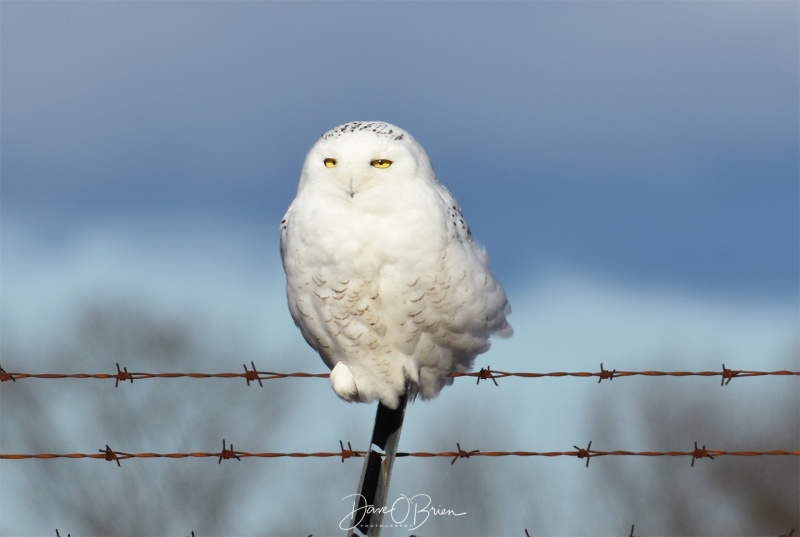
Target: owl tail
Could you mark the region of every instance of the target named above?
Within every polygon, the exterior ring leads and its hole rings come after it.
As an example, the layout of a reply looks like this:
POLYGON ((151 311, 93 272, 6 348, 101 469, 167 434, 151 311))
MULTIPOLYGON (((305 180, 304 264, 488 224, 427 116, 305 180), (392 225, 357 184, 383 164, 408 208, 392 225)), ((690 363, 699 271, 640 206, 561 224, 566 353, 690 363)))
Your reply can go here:
MULTIPOLYGON (((403 423, 408 396, 404 394, 400 399, 396 409, 390 409, 379 402, 369 451, 366 455, 361 477, 357 508, 354 512, 352 527, 359 530, 363 535, 372 536, 379 535, 385 509, 392 469, 396 455, 403 423), (373 445, 383 450, 383 454, 373 449, 373 445)), ((352 528, 349 535, 353 535, 352 528)))

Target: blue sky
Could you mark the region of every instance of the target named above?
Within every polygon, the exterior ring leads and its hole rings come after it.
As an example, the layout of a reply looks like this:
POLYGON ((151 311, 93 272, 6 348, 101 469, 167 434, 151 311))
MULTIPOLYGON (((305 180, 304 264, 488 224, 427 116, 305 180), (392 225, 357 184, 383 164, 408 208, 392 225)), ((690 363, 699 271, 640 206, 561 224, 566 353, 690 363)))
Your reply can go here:
MULTIPOLYGON (((453 191, 510 295, 516 337, 496 344, 479 365, 524 371, 595 370, 603 360, 618 368, 715 369, 731 358, 743 369, 798 369, 800 110, 800 13, 796 2, 502 2, 436 3, 142 2, 0 3, 0 281, 2 341, 32 348, 24 365, 4 350, 3 367, 8 370, 109 370, 108 363, 62 363, 48 351, 66 338, 80 305, 106 298, 135 299, 164 314, 190 317, 203 325, 211 349, 235 341, 265 369, 323 370, 323 365, 305 345, 285 309, 276 227, 293 196, 303 157, 320 133, 354 118, 386 120, 409 130, 427 149, 441 181, 453 191)), ((319 416, 319 427, 289 446, 271 443, 251 450, 322 450, 339 439, 342 426, 373 411, 340 403, 324 383, 296 386, 315 391, 303 401, 303 415, 319 416)), ((475 392, 458 383, 434 403, 413 406, 401 449, 452 450, 428 440, 433 417, 469 407, 475 392)), ((565 418, 565 414, 541 418, 547 440, 527 429, 505 435, 520 450, 570 449, 587 424, 565 418)), ((555 503, 538 533, 627 532, 602 515, 565 530, 565 505, 555 503)), ((577 414, 588 395, 584 385, 542 384, 547 397, 568 398, 577 414)), ((10 522, 0 507, 3 533, 43 534, 33 515, 10 522)), ((209 371, 238 370, 241 362, 216 355, 185 367, 209 371)), ((494 403, 499 412, 525 408, 526 392, 519 384, 494 403)), ((764 391, 798 387, 794 380, 747 380, 764 391)), ((300 484, 310 479, 300 464, 282 469, 300 484)), ((519 523, 491 526, 499 535, 520 534, 519 523)), ((429 532, 466 534, 464 528, 441 523, 429 532)), ((353 489, 359 471, 354 463, 341 478, 353 489)), ((167 451, 150 438, 140 450, 167 451)), ((4 434, 3 453, 20 449, 4 434)), ((474 430, 475 444, 486 445, 491 438, 474 430)), ((355 439, 369 435, 363 426, 350 429, 355 439)), ((325 518, 307 533, 325 534, 325 518)), ((397 492, 415 488, 400 477, 397 492)), ((241 526, 232 533, 250 534, 255 526, 241 526)), ((55 438, 51 451, 66 451, 55 438)))

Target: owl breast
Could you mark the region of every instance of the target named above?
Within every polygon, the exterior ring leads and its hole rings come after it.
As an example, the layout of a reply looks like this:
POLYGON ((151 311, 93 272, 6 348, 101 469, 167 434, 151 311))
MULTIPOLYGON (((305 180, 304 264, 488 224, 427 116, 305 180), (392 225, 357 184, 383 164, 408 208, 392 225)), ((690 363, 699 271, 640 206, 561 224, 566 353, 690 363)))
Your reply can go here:
POLYGON ((354 374, 358 400, 381 399, 385 404, 404 392, 407 384, 425 398, 432 398, 450 381, 449 372, 469 370, 476 355, 488 349, 488 335, 504 322, 505 295, 485 265, 485 255, 469 236, 465 241, 456 232, 451 208, 434 199, 429 203, 402 204, 395 196, 389 209, 378 211, 370 200, 309 201, 293 206, 283 235, 288 297, 293 317, 311 346, 317 350, 330 368, 343 362, 354 374), (298 210, 299 205, 312 210, 298 210))

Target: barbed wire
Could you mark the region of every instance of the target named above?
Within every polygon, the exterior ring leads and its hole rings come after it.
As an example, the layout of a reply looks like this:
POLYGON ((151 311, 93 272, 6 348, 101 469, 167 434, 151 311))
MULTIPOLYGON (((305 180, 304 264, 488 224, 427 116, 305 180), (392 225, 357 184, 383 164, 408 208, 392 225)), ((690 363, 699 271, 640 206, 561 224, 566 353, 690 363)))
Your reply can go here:
MULTIPOLYGON (((586 468, 592 458, 608 456, 670 457, 691 457, 691 467, 699 459, 726 456, 751 457, 766 456, 800 456, 800 450, 774 450, 760 451, 744 450, 734 451, 709 449, 704 445, 700 448, 695 441, 692 451, 632 451, 622 450, 606 451, 591 449, 592 441, 585 449, 573 445, 574 451, 551 451, 547 452, 525 451, 496 451, 464 450, 457 442, 457 451, 429 452, 397 452, 396 457, 433 458, 437 457, 452 458, 451 465, 459 459, 468 459, 472 457, 574 457, 586 460, 586 468)), ((133 453, 114 451, 107 445, 96 453, 74 453, 58 454, 50 453, 28 454, 0 454, 0 459, 11 460, 40 459, 101 459, 114 462, 121 466, 120 461, 133 458, 167 458, 172 459, 195 458, 218 458, 218 464, 227 459, 260 458, 340 458, 342 462, 350 458, 366 456, 366 451, 353 450, 349 441, 346 448, 340 439, 340 452, 251 452, 234 450, 233 444, 228 448, 224 438, 221 452, 133 453)))
MULTIPOLYGON (((709 377, 722 376, 721 385, 728 385, 733 378, 772 376, 800 376, 800 371, 783 370, 771 371, 735 370, 726 367, 723 362, 721 371, 643 371, 607 370, 601 362, 599 372, 517 372, 497 371, 487 367, 474 372, 455 372, 450 374, 450 378, 467 377, 477 378, 477 384, 482 380, 491 380, 498 386, 497 379, 512 377, 529 379, 574 377, 581 378, 598 378, 598 382, 618 378, 638 376, 657 377, 687 377, 692 376, 709 377)), ((259 371, 251 360, 252 371, 245 364, 243 373, 225 372, 221 373, 177 372, 153 373, 147 372, 129 372, 126 366, 121 368, 117 362, 117 373, 76 373, 72 374, 9 372, 0 367, 0 382, 28 379, 92 379, 115 380, 115 386, 119 386, 120 382, 158 378, 174 379, 179 378, 207 379, 224 378, 244 378, 249 386, 251 382, 257 382, 263 387, 262 381, 292 378, 329 378, 329 373, 313 373, 299 372, 285 373, 266 371, 259 371)))
MULTIPOLYGON (((777 537, 792 537, 794 533, 795 529, 793 527, 788 534, 782 534, 777 537)), ((635 525, 632 525, 630 532, 627 537, 638 537, 634 535, 635 525)), ((525 537, 533 537, 529 532, 526 527, 524 530, 525 537)), ((188 537, 196 537, 193 529, 188 537)), ((56 537, 61 537, 58 529, 56 529, 56 537)), ((69 533, 66 537, 72 537, 69 533)))
MULTIPOLYGON (((704 445, 700 448, 695 441, 692 451, 631 451, 625 450, 603 451, 591 448, 592 441, 584 448, 573 446, 574 451, 497 451, 465 450, 457 443, 457 451, 427 452, 397 452, 396 457, 435 458, 450 458, 452 466, 457 460, 475 457, 572 457, 584 460, 587 469, 592 458, 611 456, 646 457, 690 457, 692 468, 698 459, 712 459, 725 456, 743 457, 788 456, 800 457, 800 450, 733 451, 709 449, 704 445)), ((234 450, 233 444, 228 448, 224 438, 221 452, 131 453, 112 450, 109 445, 95 453, 74 453, 0 454, 0 460, 53 459, 99 459, 115 463, 121 467, 121 460, 159 458, 176 459, 199 458, 216 458, 219 465, 224 460, 250 458, 339 458, 342 463, 349 458, 365 457, 368 452, 353 450, 349 441, 346 449, 340 440, 340 451, 328 452, 251 452, 234 450)), ((733 370, 722 364, 722 369, 715 371, 643 371, 607 370, 601 362, 599 372, 517 372, 497 371, 487 367, 474 372, 450 373, 451 378, 466 377, 476 378, 476 384, 489 379, 498 387, 498 379, 510 377, 527 379, 544 378, 598 378, 598 383, 616 378, 639 376, 656 377, 721 377, 721 387, 729 384, 733 378, 772 376, 800 376, 800 371, 781 370, 771 371, 733 370)), ((329 378, 329 373, 282 372, 258 371, 252 360, 250 370, 245 364, 243 373, 171 373, 129 372, 127 368, 116 364, 117 373, 76 373, 70 374, 7 372, 0 366, 0 382, 28 379, 89 379, 114 380, 117 388, 121 382, 158 378, 175 379, 184 378, 205 379, 228 378, 244 378, 248 386, 254 381, 263 387, 262 381, 292 378, 329 378)), ((782 537, 792 537, 793 529, 782 537)), ((634 535, 634 527, 631 526, 630 536, 634 535)), ((530 535, 525 528, 525 536, 530 535)))

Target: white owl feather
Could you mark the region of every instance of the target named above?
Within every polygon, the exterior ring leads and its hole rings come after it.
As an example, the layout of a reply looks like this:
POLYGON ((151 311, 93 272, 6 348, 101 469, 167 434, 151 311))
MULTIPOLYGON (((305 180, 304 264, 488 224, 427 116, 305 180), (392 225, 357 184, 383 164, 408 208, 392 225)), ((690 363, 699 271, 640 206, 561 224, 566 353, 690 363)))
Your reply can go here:
POLYGON ((476 243, 453 195, 438 181, 425 151, 406 131, 384 122, 350 122, 328 132, 313 146, 305 160, 296 196, 281 223, 281 252, 287 280, 289 311, 308 342, 332 370, 330 381, 335 392, 346 401, 380 402, 394 409, 403 393, 428 399, 437 396, 444 385, 452 383, 448 373, 471 370, 475 356, 488 350, 490 335, 510 336, 513 332, 505 317, 511 312, 504 290, 491 271, 486 251, 476 243))

